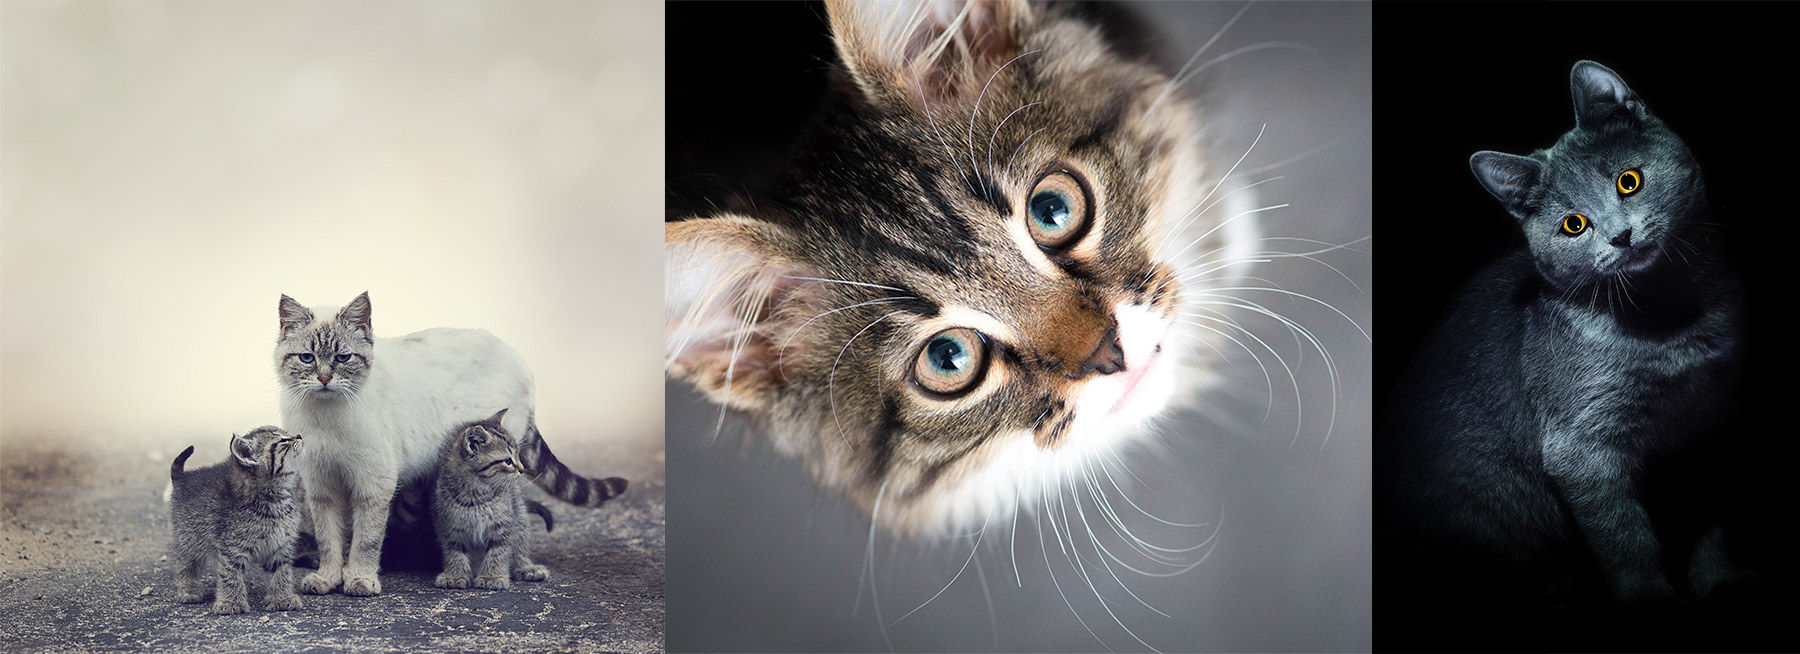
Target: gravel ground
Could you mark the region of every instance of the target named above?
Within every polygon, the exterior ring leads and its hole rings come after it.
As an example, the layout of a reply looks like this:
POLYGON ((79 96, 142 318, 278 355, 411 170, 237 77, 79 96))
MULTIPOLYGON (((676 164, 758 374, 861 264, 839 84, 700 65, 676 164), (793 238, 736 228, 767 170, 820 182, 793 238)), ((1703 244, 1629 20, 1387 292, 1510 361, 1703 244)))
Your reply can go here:
MULTIPOLYGON (((35 443, 9 438, 0 456, 0 644, 8 649, 97 650, 329 650, 356 649, 661 651, 664 643, 664 493, 661 454, 625 453, 622 448, 594 445, 557 453, 578 472, 626 476, 633 484, 625 496, 593 511, 547 501, 558 521, 554 533, 536 538, 534 559, 550 568, 553 577, 545 583, 516 583, 512 591, 444 590, 431 586, 435 569, 384 567, 381 597, 303 596, 306 606, 295 612, 213 616, 208 605, 174 603, 171 565, 164 559, 169 533, 167 511, 160 497, 175 448, 167 452, 35 443)), ((222 455, 223 443, 210 450, 202 447, 194 460, 207 463, 222 455)), ((252 601, 259 597, 260 579, 251 582, 252 601)))

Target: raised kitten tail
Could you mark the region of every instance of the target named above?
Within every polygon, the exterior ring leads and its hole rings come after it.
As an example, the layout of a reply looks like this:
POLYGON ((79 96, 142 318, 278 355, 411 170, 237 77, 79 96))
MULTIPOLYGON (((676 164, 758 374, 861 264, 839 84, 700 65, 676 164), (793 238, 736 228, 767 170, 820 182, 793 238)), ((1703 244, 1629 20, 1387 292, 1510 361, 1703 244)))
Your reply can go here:
POLYGON ((538 486, 553 496, 566 502, 580 506, 599 506, 606 501, 623 493, 629 484, 625 479, 614 477, 595 479, 584 477, 574 472, 558 460, 543 439, 535 424, 529 424, 525 441, 517 452, 526 472, 538 486))
POLYGON ((171 466, 171 481, 180 477, 184 474, 184 467, 186 460, 194 453, 195 447, 190 445, 175 458, 171 466))

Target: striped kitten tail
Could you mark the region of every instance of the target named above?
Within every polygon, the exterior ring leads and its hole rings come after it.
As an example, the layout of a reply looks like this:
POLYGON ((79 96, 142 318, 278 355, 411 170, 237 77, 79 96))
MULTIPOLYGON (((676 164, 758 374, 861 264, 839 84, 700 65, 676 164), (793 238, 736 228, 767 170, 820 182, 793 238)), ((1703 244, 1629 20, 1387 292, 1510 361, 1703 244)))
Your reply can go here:
POLYGON ((595 479, 584 477, 574 472, 558 460, 543 439, 533 421, 527 425, 527 435, 517 451, 519 459, 527 473, 538 486, 556 498, 578 506, 598 506, 624 492, 629 484, 625 479, 614 477, 595 479))

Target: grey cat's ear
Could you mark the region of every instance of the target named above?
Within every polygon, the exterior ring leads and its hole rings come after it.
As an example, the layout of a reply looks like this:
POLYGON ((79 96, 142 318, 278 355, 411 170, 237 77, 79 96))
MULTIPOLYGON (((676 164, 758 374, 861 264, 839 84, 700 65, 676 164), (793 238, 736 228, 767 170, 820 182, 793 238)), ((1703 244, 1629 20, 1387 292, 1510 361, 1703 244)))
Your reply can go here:
POLYGON ((366 290, 358 296, 338 313, 335 321, 341 325, 349 325, 360 331, 365 341, 373 342, 371 323, 371 306, 366 290))
POLYGON ((1487 191, 1500 201, 1504 208, 1516 217, 1523 218, 1529 190, 1537 184, 1541 170, 1541 164, 1536 160, 1526 157, 1490 151, 1482 151, 1474 154, 1470 160, 1471 169, 1478 180, 1487 191))
POLYGON ((976 95, 993 73, 1021 54, 1020 41, 1034 19, 1033 8, 1023 0, 827 0, 827 11, 838 56, 864 93, 876 104, 903 103, 915 106, 957 104, 959 100, 975 101, 976 95))
POLYGON ((821 275, 799 257, 791 234, 779 226, 734 215, 669 223, 665 227, 665 367, 672 376, 692 383, 712 400, 731 407, 750 410, 763 409, 784 380, 780 367, 781 347, 793 329, 791 317, 810 304, 803 297, 821 275))
POLYGON ((280 324, 280 334, 284 337, 294 330, 304 327, 312 323, 314 316, 308 309, 283 293, 280 300, 278 309, 280 324))
POLYGON ((255 440, 251 434, 241 435, 234 434, 231 441, 231 453, 235 460, 243 467, 256 467, 258 464, 255 440))
POLYGON ((1642 120, 1649 116, 1641 100, 1614 71, 1593 61, 1584 60, 1575 64, 1570 73, 1570 89, 1578 128, 1595 128, 1610 119, 1621 118, 1642 120))

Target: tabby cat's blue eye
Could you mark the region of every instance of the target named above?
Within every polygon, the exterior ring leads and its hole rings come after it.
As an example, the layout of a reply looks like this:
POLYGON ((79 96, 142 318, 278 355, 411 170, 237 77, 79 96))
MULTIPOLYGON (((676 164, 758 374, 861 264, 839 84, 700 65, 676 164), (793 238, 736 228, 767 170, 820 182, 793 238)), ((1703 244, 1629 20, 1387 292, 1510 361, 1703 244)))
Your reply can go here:
POLYGON ((335 356, 335 361, 338 363, 343 363, 347 362, 351 359, 351 355, 347 354, 339 354, 335 356))
POLYGON ((916 383, 927 391, 945 395, 959 394, 968 391, 980 382, 987 364, 987 344, 982 333, 966 328, 953 328, 939 332, 928 339, 919 354, 913 368, 913 376, 916 383))
POLYGON ((1079 181, 1068 172, 1058 171, 1048 175, 1037 183, 1028 199, 1026 223, 1030 234, 1036 244, 1046 249, 1057 250, 1070 246, 1085 233, 1089 218, 1089 204, 1086 192, 1079 181))
POLYGON ((302 353, 298 355, 298 357, 302 363, 310 364, 314 362, 315 356, 309 353, 302 353))

